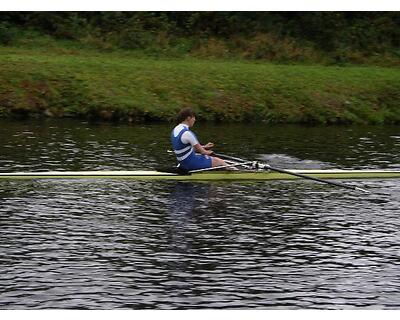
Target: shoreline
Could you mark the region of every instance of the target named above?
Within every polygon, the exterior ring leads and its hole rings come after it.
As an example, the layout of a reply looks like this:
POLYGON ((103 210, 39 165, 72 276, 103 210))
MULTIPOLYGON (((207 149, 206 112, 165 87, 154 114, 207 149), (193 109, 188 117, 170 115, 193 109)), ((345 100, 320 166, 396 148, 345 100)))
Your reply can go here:
POLYGON ((247 61, 231 61, 189 58, 179 59, 162 59, 140 58, 112 53, 64 52, 7 47, 0 47, 0 118, 72 118, 133 123, 148 123, 170 121, 181 107, 190 106, 194 108, 200 120, 206 122, 251 122, 260 121, 270 124, 400 124, 400 73, 398 68, 363 66, 282 65, 247 61))

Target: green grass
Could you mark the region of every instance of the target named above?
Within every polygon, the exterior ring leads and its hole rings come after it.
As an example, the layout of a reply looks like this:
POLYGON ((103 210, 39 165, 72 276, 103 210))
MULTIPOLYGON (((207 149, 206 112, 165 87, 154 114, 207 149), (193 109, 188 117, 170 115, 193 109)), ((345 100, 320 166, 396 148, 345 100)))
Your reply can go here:
POLYGON ((239 61, 203 60, 191 58, 171 59, 156 59, 142 58, 123 52, 101 53, 97 51, 75 48, 40 49, 25 47, 0 47, 0 117, 39 115, 80 117, 127 121, 168 121, 183 106, 192 106, 202 120, 233 121, 264 121, 272 123, 400 123, 400 73, 398 68, 367 67, 345 67, 282 65, 239 61))

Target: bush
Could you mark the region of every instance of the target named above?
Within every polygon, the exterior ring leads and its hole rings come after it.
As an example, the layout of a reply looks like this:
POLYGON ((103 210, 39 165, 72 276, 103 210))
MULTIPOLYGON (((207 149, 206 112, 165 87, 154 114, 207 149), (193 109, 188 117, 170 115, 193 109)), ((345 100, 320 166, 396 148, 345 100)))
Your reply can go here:
POLYGON ((12 27, 6 22, 0 22, 0 44, 3 45, 8 45, 13 41, 16 36, 16 29, 12 27))
POLYGON ((147 32, 136 28, 129 28, 115 36, 116 40, 115 40, 118 46, 123 49, 145 49, 150 47, 154 44, 155 40, 155 36, 151 32, 147 32))

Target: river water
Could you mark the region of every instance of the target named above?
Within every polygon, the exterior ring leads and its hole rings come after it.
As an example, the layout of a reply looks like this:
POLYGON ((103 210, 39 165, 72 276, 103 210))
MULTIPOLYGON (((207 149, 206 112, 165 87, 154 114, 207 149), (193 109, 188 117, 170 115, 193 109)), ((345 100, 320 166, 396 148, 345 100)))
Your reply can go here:
MULTIPOLYGON (((7 309, 194 309, 198 308, 281 309, 315 308, 326 309, 400 309, 400 180, 346 181, 371 190, 371 195, 306 181, 231 182, 191 183, 168 181, 99 180, 37 180, 33 181, 0 181, 0 309, 7 309)), ((91 124, 83 121, 57 120, 18 122, 1 120, 0 125, 0 172, 57 170, 150 169, 170 165, 173 160, 167 153, 170 127, 166 125, 135 125, 91 124)), ((220 152, 252 159, 260 159, 285 168, 375 168, 400 169, 400 135, 398 127, 315 127, 251 125, 199 125, 194 128, 199 137, 215 142, 220 152)))

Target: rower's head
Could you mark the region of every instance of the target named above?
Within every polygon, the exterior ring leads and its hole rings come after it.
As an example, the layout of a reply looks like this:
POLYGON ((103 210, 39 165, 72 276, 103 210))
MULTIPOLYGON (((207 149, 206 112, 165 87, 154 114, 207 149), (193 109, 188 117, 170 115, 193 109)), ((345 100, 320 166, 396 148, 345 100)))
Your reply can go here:
POLYGON ((186 124, 190 127, 192 127, 194 124, 196 120, 195 112, 191 108, 187 107, 188 108, 183 108, 179 113, 177 118, 177 122, 186 124))

